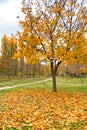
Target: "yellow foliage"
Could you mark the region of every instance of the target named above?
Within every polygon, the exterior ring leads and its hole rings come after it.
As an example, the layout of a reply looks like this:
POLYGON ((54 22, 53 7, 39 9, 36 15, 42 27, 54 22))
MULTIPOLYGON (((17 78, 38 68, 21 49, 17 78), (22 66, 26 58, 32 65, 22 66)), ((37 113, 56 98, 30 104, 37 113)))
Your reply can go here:
POLYGON ((48 91, 43 91, 45 90, 40 91, 34 90, 25 90, 21 91, 15 92, 10 92, 3 94, 5 95, 0 96, 0 127, 2 130, 6 130, 6 128, 11 128, 9 129, 15 128, 19 130, 21 130, 25 127, 27 128, 31 128, 37 130, 47 130, 45 129, 54 130, 58 130, 60 127, 66 130, 69 130, 73 128, 75 126, 72 124, 77 124, 78 128, 80 127, 81 129, 86 130, 85 128, 87 127, 87 103, 86 105, 87 99, 87 95, 85 94, 79 93, 75 93, 63 92, 55 93, 48 91))
POLYGON ((21 10, 25 15, 25 19, 21 21, 19 21, 19 25, 21 26, 22 30, 22 32, 17 34, 17 46, 19 51, 20 49, 20 56, 25 57, 27 63, 30 62, 34 63, 39 61, 41 59, 52 61, 52 59, 56 59, 59 61, 64 62, 68 61, 68 62, 72 63, 76 61, 76 57, 78 57, 77 59, 83 62, 84 57, 86 62, 87 62, 85 55, 87 55, 86 49, 85 49, 87 42, 85 35, 87 29, 86 22, 87 22, 86 17, 86 9, 80 2, 67 0, 64 2, 63 0, 62 2, 60 1, 50 3, 51 1, 48 2, 46 7, 45 5, 44 8, 45 11, 43 11, 43 5, 44 3, 45 1, 42 0, 41 3, 43 3, 43 4, 39 4, 37 1, 34 3, 30 1, 28 3, 25 1, 23 1, 21 10), (33 8, 35 5, 35 12, 33 12, 33 8), (52 6, 49 5, 52 4, 52 6))

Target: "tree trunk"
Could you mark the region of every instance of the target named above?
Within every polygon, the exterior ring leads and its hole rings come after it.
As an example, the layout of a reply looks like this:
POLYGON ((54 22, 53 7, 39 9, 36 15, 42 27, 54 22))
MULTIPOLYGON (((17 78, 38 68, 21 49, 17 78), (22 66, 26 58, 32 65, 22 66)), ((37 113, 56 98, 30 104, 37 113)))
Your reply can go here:
POLYGON ((62 62, 61 61, 56 63, 56 60, 55 62, 51 61, 51 72, 52 76, 53 88, 53 92, 57 92, 56 77, 57 70, 59 66, 62 62))
POLYGON ((56 79, 56 72, 55 71, 53 62, 51 62, 51 72, 52 76, 53 88, 53 92, 57 92, 56 79))
POLYGON ((52 80, 53 84, 53 92, 57 92, 57 88, 56 81, 56 76, 53 72, 52 78, 53 82, 52 80))

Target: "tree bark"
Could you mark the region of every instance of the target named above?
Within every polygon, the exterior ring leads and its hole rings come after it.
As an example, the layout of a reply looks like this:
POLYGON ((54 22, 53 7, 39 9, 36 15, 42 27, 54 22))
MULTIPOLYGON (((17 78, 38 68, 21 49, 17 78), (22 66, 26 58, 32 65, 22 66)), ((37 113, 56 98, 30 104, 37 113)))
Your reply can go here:
POLYGON ((54 74, 52 75, 53 85, 53 92, 57 92, 57 88, 56 81, 56 75, 54 74))
POLYGON ((52 76, 53 88, 53 92, 57 92, 56 77, 57 70, 59 66, 62 62, 61 61, 57 63, 55 62, 54 64, 53 61, 51 61, 51 72, 52 76))
POLYGON ((56 72, 55 71, 53 62, 51 62, 51 72, 52 76, 53 88, 53 92, 57 92, 56 79, 56 72))

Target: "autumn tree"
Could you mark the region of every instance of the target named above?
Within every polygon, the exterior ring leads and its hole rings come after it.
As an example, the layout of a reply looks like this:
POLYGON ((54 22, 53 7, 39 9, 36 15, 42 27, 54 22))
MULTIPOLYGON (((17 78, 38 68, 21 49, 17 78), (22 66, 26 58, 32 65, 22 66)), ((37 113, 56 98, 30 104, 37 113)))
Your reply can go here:
POLYGON ((8 49, 8 38, 5 34, 2 38, 1 45, 1 65, 3 66, 4 72, 4 73, 8 75, 9 71, 9 67, 8 69, 9 65, 8 67, 9 63, 8 64, 9 61, 8 52, 9 54, 8 49))
POLYGON ((24 57, 26 62, 30 62, 35 63, 39 61, 40 60, 44 61, 45 60, 49 61, 51 68, 52 77, 53 81, 53 91, 55 92, 57 91, 56 82, 56 75, 58 67, 64 62, 72 62, 76 61, 79 56, 79 60, 82 60, 83 54, 86 62, 87 62, 87 60, 84 56, 87 56, 87 46, 87 40, 85 36, 87 33, 87 14, 86 1, 80 0, 72 0, 74 1, 68 0, 52 0, 54 1, 47 0, 43 0, 37 1, 39 0, 34 1, 28 0, 23 0, 22 5, 23 6, 21 10, 24 14, 25 19, 23 20, 19 20, 19 24, 22 28, 22 32, 18 32, 17 35, 17 43, 18 49, 16 54, 15 57, 19 56, 24 57))
POLYGON ((16 72, 17 68, 17 60, 13 60, 12 57, 14 53, 16 50, 16 46, 14 36, 11 36, 9 39, 9 37, 5 35, 2 37, 1 48, 1 64, 3 71, 4 74, 7 75, 17 74, 17 70, 16 72))
POLYGON ((15 38, 13 34, 12 37, 11 35, 8 39, 8 44, 10 52, 9 56, 10 60, 10 63, 11 75, 17 75, 18 71, 18 59, 15 59, 14 61, 13 56, 17 48, 17 46, 15 42, 15 38))

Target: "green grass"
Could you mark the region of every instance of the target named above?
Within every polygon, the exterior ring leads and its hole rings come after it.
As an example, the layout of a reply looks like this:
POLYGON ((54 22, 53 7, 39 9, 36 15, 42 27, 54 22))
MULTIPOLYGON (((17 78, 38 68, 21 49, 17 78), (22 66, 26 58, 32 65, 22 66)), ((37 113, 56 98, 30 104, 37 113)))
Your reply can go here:
POLYGON ((44 78, 23 78, 21 79, 13 80, 5 81, 1 81, 0 83, 0 87, 11 86, 16 85, 20 84, 18 85, 22 84, 36 82, 42 80, 44 80, 44 78))
POLYGON ((84 80, 79 78, 57 78, 57 86, 60 92, 61 91, 71 91, 74 92, 72 91, 77 92, 87 92, 87 78, 84 79, 84 80), (84 82, 81 81, 83 80, 84 82))
MULTIPOLYGON (((13 91, 21 90, 25 89, 29 89, 44 90, 48 90, 52 91, 52 80, 50 80, 46 82, 36 84, 28 85, 30 84, 21 86, 21 84, 30 83, 32 83, 42 80, 46 79, 44 78, 45 79, 41 78, 33 78, 29 79, 15 80, 10 82, 4 81, 6 82, 0 82, 0 87, 9 86, 9 85, 11 86, 19 84, 20 85, 19 87, 3 90, 1 90, 0 93, 4 92, 13 91)), ((62 91, 77 92, 87 92, 87 78, 84 79, 84 83, 82 83, 80 79, 76 78, 62 77, 57 77, 57 85, 58 91, 62 91)))

